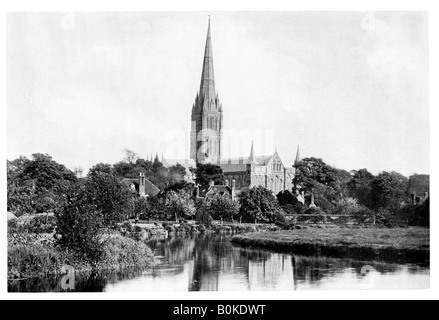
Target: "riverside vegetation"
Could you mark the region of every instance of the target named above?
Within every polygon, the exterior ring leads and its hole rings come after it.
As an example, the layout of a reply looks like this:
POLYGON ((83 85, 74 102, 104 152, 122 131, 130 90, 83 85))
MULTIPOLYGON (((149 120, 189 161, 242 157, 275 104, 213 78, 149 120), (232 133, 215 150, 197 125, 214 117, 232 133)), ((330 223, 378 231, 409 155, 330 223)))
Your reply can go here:
MULTIPOLYGON (((235 237, 234 241, 244 245, 268 247, 272 249, 302 249, 309 253, 328 252, 331 247, 347 254, 355 247, 362 247, 357 254, 366 254, 365 246, 375 252, 378 247, 396 248, 415 235, 420 235, 411 248, 413 254, 428 252, 429 198, 418 205, 409 201, 410 188, 427 184, 425 176, 417 175, 408 178, 393 172, 384 172, 374 176, 364 169, 351 173, 328 166, 321 159, 307 158, 297 165, 297 173, 294 183, 301 186, 305 196, 305 204, 300 203, 289 190, 276 195, 260 186, 240 192, 237 202, 218 194, 208 199, 194 197, 194 186, 184 181, 185 168, 178 165, 167 168, 157 158, 152 161, 140 159, 131 151, 127 151, 125 159, 113 165, 100 163, 91 168, 84 178, 79 167, 73 172, 44 154, 33 154, 31 160, 23 157, 7 162, 8 190, 8 212, 13 212, 19 219, 8 221, 8 268, 11 279, 61 273, 62 266, 68 264, 79 270, 96 270, 108 268, 143 267, 153 263, 153 254, 144 242, 153 232, 141 227, 143 221, 154 224, 168 233, 184 233, 213 231, 239 233, 263 230, 268 232, 251 234, 235 237), (160 194, 146 199, 141 197, 121 181, 125 177, 138 177, 140 172, 160 188, 160 194), (401 229, 409 226, 423 226, 413 229, 401 229), (381 239, 377 243, 368 240, 381 239), (314 200, 316 207, 309 206, 314 200), (381 243, 382 238, 390 241, 381 243), (422 250, 415 250, 416 244, 422 250)), ((216 176, 208 176, 202 164, 193 170, 202 189, 210 179, 222 181, 221 168, 209 169, 216 176)))

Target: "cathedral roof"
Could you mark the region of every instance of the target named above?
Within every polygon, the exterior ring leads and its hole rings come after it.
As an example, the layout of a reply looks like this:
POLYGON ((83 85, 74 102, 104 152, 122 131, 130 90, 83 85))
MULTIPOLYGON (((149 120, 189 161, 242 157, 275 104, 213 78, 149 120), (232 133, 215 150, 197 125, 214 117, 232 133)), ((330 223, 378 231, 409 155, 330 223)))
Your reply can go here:
POLYGON ((220 164, 246 164, 255 163, 259 165, 267 165, 270 161, 272 159, 273 155, 270 155, 266 156, 253 156, 254 161, 256 162, 249 161, 252 159, 248 157, 238 157, 225 159, 221 159, 220 164))

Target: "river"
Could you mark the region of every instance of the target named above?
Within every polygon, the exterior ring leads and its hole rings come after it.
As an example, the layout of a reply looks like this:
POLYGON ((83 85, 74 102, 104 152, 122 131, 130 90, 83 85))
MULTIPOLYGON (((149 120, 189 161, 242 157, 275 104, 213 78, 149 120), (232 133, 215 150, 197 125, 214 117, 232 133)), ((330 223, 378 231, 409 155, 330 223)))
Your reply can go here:
MULTIPOLYGON (((260 250, 251 250, 231 245, 229 236, 213 235, 196 235, 191 237, 160 239, 148 241, 148 245, 152 248, 156 257, 155 266, 142 270, 125 270, 117 272, 75 276, 75 291, 88 292, 192 291, 269 291, 365 289, 428 289, 430 280, 430 269, 428 265, 416 264, 397 264, 388 262, 368 261, 322 257, 311 257, 260 250)), ((8 282, 8 292, 45 292, 62 291, 59 278, 48 278, 32 279, 8 282)))

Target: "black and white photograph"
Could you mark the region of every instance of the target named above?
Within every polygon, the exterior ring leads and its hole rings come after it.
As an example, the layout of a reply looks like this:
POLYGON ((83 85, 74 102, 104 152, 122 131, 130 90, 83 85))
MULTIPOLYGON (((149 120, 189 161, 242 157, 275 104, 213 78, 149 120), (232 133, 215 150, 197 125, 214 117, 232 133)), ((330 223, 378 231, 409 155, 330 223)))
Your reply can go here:
MULTIPOLYGON (((49 11, 13 10, 6 12, 6 97, 5 198, 7 209, 7 234, 2 237, 7 256, 7 295, 60 293, 139 294, 181 294, 222 292, 225 298, 239 291, 241 299, 258 292, 293 294, 312 292, 406 291, 423 292, 430 291, 430 155, 430 16, 427 10, 199 10, 183 11, 170 9, 161 11, 101 10, 49 11)), ((176 305, 173 315, 210 311, 176 305)), ((264 312, 264 305, 247 305, 247 314, 264 312)), ((223 314, 234 311, 224 306, 223 314)))

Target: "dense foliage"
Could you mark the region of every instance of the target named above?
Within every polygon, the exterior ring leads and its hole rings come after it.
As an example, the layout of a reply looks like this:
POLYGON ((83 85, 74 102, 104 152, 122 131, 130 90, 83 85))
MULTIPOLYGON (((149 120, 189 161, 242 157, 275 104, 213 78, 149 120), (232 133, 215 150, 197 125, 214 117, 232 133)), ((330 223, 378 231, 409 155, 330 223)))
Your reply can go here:
POLYGON ((212 164, 205 164, 197 163, 196 168, 191 169, 192 173, 196 175, 196 182, 202 189, 208 186, 210 181, 214 181, 215 184, 222 184, 225 180, 222 169, 220 166, 212 164))
MULTIPOLYGON (((325 213, 347 215, 353 214, 371 218, 377 223, 389 226, 400 225, 429 225, 429 199, 419 204, 413 204, 410 195, 422 192, 428 195, 428 175, 414 175, 408 178, 396 172, 382 172, 375 176, 366 169, 349 172, 329 166, 320 159, 312 158, 305 158, 295 166, 297 170, 297 174, 293 182, 298 190, 305 191, 306 204, 310 204, 312 196, 315 204, 325 213)), ((285 211, 290 213, 295 211, 296 201, 292 200, 290 194, 284 192, 277 196, 285 211)))
POLYGON ((254 187, 251 189, 242 191, 239 195, 239 203, 240 207, 239 214, 243 222, 254 222, 252 223, 260 222, 265 223, 270 222, 274 222, 278 219, 278 215, 282 214, 282 211, 276 198, 270 191, 264 188, 259 186, 260 187, 254 187))
POLYGON ((72 251, 83 256, 88 261, 96 263, 103 258, 103 250, 100 241, 104 224, 104 215, 97 209, 97 205, 92 203, 89 195, 84 185, 76 185, 67 191, 63 200, 63 205, 56 211, 57 223, 57 232, 58 236, 57 241, 61 248, 72 251))
POLYGON ((32 155, 32 160, 25 157, 21 157, 12 161, 7 161, 7 189, 8 193, 7 202, 8 211, 14 211, 17 216, 29 213, 29 214, 47 212, 53 212, 59 202, 60 197, 64 191, 72 183, 76 182, 77 179, 73 172, 69 170, 64 166, 56 162, 48 155, 36 153, 32 155))

